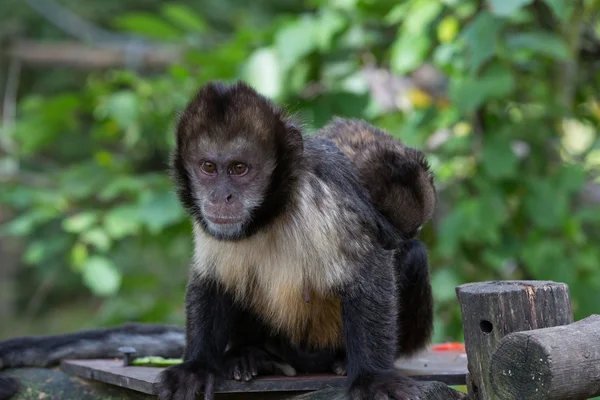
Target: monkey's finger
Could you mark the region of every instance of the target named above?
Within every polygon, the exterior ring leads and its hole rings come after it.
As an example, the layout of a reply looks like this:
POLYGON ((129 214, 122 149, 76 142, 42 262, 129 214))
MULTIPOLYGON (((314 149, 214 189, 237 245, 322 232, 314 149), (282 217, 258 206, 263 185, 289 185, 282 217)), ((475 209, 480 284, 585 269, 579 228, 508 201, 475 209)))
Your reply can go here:
POLYGON ((239 364, 236 363, 233 368, 233 376, 235 380, 240 380, 241 378, 241 373, 239 364))
POLYGON ((247 359, 245 358, 247 357, 242 357, 240 360, 242 373, 242 377, 244 381, 248 381, 252 379, 251 373, 250 373, 247 359))
POLYGON ((215 380, 215 375, 213 374, 208 374, 206 378, 204 392, 204 400, 214 400, 215 380))
POLYGON ((256 364, 257 364, 256 360, 253 354, 250 354, 248 358, 248 362, 250 370, 250 372, 252 375, 253 376, 257 376, 258 374, 258 369, 256 364))

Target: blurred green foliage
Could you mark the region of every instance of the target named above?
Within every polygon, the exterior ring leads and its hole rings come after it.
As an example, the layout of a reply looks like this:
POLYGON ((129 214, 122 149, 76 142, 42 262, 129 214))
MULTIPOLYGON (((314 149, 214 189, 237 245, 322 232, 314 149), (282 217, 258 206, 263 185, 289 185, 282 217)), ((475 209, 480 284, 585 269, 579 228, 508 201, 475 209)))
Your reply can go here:
MULTIPOLYGON (((182 298, 191 246, 190 225, 174 195, 166 170, 176 116, 200 84, 212 79, 243 79, 300 115, 312 131, 336 115, 363 118, 386 129, 410 145, 426 149, 436 175, 441 202, 436 216, 421 234, 429 247, 436 300, 436 341, 462 338, 460 315, 453 290, 463 282, 502 279, 536 279, 568 282, 578 318, 598 311, 600 283, 600 210, 580 199, 585 183, 598 182, 600 162, 600 75, 597 63, 581 55, 583 29, 599 34, 600 2, 593 0, 404 0, 351 0, 263 1, 250 6, 237 2, 149 2, 151 11, 134 12, 134 0, 128 10, 99 18, 117 29, 186 45, 185 58, 161 73, 143 74, 125 70, 89 73, 81 85, 36 92, 31 89, 19 98, 16 124, 2 133, 8 149, 0 166, 4 178, 0 200, 17 214, 0 229, 3 235, 22 238, 26 246, 23 261, 30 268, 21 283, 24 302, 49 275, 57 292, 78 293, 84 288, 103 301, 93 322, 97 325, 133 320, 183 323, 182 298), (403 95, 410 101, 408 107, 382 108, 367 79, 366 69, 377 67, 390 70, 396 76, 409 75, 424 64, 436 67, 448 81, 434 90, 412 88, 403 95)), ((85 10, 85 1, 72 6, 85 10)))

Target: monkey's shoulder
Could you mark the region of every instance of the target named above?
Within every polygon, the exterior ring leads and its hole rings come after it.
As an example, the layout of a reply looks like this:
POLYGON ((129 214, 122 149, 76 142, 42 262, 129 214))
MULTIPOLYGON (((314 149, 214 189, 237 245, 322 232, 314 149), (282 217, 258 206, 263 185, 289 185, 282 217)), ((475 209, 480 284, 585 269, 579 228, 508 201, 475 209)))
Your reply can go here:
POLYGON ((370 240, 378 241, 384 247, 394 246, 398 238, 398 232, 381 213, 374 203, 366 187, 361 183, 356 165, 331 139, 317 135, 312 135, 305 140, 305 146, 307 157, 307 172, 305 176, 305 183, 299 190, 305 200, 310 198, 313 204, 317 205, 320 212, 327 214, 332 212, 342 218, 336 226, 350 236, 354 233, 361 232, 369 236, 370 240))

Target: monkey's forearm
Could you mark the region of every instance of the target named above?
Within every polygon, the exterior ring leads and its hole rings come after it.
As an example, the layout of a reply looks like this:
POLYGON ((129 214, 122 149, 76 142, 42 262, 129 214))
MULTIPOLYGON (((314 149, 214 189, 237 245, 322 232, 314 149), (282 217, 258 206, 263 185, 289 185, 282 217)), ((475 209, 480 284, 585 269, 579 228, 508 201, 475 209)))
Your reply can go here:
POLYGON ((0 342, 0 369, 32 366, 45 367, 58 364, 62 359, 69 358, 89 359, 94 358, 109 358, 119 356, 119 346, 130 346, 136 348, 136 355, 141 357, 154 355, 171 358, 182 357, 185 341, 184 331, 182 327, 147 324, 126 324, 112 328, 88 330, 65 334, 57 335, 15 338, 0 342))
POLYGON ((211 280, 204 280, 193 276, 189 282, 186 294, 186 346, 184 354, 184 361, 199 361, 209 363, 214 366, 222 361, 229 340, 236 315, 232 297, 226 293, 222 286, 211 280))
POLYGON ((394 293, 394 281, 393 276, 382 276, 375 279, 369 275, 386 272, 377 268, 376 263, 382 265, 389 261, 380 259, 384 257, 379 254, 373 256, 369 262, 374 263, 373 267, 365 265, 362 270, 364 275, 358 278, 356 283, 346 291, 342 297, 343 334, 346 351, 347 373, 349 380, 352 381, 363 374, 379 372, 392 369, 395 357, 395 348, 397 333, 396 299, 394 293))
POLYGON ((350 385, 350 398, 358 400, 364 400, 378 398, 413 399, 418 398, 418 389, 414 381, 393 368, 397 347, 398 322, 396 309, 397 299, 396 292, 396 281, 389 268, 377 268, 386 263, 386 256, 379 252, 368 258, 361 270, 362 274, 347 290, 342 297, 344 338, 346 350, 347 373, 350 385))
POLYGON ((204 400, 214 400, 214 387, 216 378, 227 376, 227 369, 225 363, 225 352, 237 314, 234 306, 232 297, 226 293, 223 287, 212 279, 203 279, 197 276, 192 269, 186 293, 186 345, 183 363, 171 366, 162 371, 157 380, 155 392, 160 400, 184 399, 189 400, 195 399, 200 391, 204 391, 204 400))

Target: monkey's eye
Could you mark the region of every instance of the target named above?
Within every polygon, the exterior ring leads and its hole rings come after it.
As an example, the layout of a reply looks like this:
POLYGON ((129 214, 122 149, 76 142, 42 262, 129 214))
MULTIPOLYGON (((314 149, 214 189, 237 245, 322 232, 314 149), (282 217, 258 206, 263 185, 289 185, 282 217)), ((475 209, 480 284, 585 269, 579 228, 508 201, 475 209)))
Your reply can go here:
POLYGON ((235 163, 232 167, 230 171, 231 174, 241 176, 245 175, 248 171, 248 169, 249 169, 247 165, 243 163, 235 163))
POLYGON ((209 161, 204 161, 201 166, 202 171, 207 174, 214 174, 216 171, 216 165, 213 163, 209 161))

